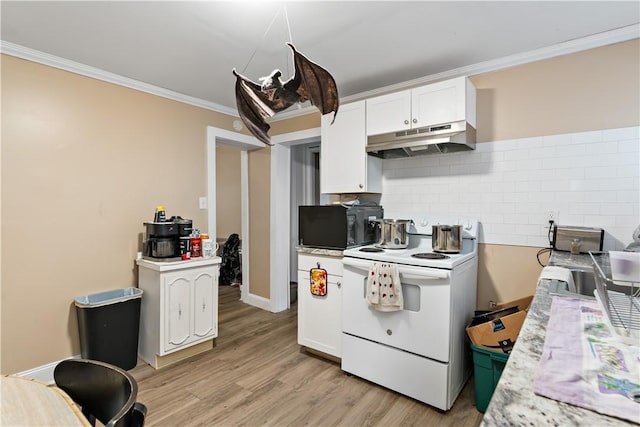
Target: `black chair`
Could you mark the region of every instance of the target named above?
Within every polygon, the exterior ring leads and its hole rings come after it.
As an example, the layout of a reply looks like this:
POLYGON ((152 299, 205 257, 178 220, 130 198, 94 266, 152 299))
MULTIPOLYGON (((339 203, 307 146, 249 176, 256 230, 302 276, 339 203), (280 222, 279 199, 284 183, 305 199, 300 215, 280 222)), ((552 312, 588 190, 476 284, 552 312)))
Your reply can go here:
POLYGON ((83 413, 94 427, 96 418, 107 427, 143 427, 147 409, 145 405, 136 401, 138 388, 135 379, 127 372, 116 366, 99 361, 83 359, 70 359, 60 362, 54 369, 54 379, 57 386, 69 395, 71 399, 81 407, 83 413))

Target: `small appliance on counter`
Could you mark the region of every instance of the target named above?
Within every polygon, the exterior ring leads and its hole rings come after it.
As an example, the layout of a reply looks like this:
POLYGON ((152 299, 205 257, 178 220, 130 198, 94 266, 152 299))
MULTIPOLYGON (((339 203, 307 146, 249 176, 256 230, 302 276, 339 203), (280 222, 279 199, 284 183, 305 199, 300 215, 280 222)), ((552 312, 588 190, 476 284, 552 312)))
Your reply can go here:
POLYGON ((335 205, 299 206, 299 232, 298 236, 300 246, 339 250, 374 243, 377 237, 377 227, 374 220, 383 219, 383 207, 378 205, 348 205, 339 204, 335 205))
POLYGON ((143 244, 143 258, 158 261, 177 261, 181 259, 181 251, 190 250, 190 235, 192 231, 192 220, 184 219, 179 216, 173 216, 168 220, 164 219, 164 207, 158 207, 154 218, 154 222, 144 222, 146 239, 143 244))
POLYGON ((590 251, 602 251, 604 236, 604 230, 600 228, 555 225, 553 231, 553 250, 566 251, 576 254, 581 253, 587 253, 590 251))

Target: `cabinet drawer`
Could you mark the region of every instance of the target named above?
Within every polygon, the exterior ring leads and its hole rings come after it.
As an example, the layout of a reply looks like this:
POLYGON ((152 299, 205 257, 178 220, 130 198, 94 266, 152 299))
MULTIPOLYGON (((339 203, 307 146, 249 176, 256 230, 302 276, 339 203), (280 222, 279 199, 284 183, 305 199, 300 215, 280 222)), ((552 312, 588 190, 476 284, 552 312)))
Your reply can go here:
POLYGON ((305 254, 298 254, 298 270, 303 271, 308 271, 313 268, 322 268, 326 270, 328 275, 335 276, 342 276, 343 272, 342 258, 305 254))

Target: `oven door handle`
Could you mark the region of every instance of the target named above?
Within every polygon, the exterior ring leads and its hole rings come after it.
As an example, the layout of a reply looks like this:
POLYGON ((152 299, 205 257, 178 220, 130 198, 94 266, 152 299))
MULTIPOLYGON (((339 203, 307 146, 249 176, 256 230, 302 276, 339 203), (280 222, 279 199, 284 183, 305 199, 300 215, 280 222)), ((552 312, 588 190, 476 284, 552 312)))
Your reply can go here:
MULTIPOLYGON (((414 267, 396 264, 398 267, 398 272, 403 275, 419 279, 449 279, 450 275, 450 272, 446 270, 442 270, 426 267, 414 267)), ((355 267, 367 271, 373 266, 374 261, 362 260, 354 258, 345 257, 343 260, 343 265, 355 267)))

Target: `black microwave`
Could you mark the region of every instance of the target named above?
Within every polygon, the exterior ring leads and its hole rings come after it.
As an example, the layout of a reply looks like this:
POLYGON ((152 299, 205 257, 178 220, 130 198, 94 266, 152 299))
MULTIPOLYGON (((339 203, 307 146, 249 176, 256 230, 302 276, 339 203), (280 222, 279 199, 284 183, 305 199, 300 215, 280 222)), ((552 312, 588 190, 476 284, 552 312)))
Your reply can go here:
POLYGON ((374 243, 377 239, 376 224, 370 220, 383 219, 383 208, 379 206, 369 206, 357 205, 353 206, 335 205, 323 205, 319 206, 299 206, 299 216, 298 241, 300 246, 330 249, 342 249, 374 243))

